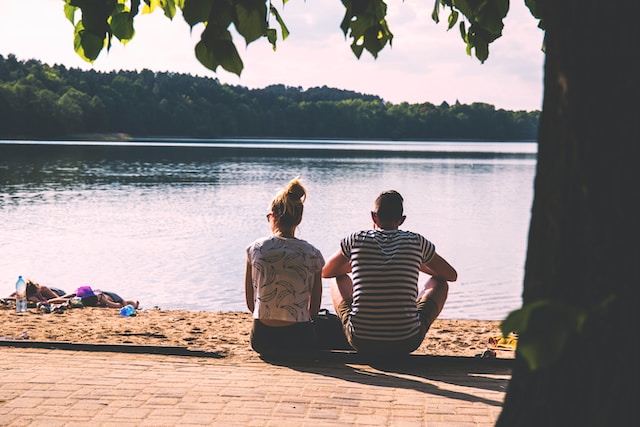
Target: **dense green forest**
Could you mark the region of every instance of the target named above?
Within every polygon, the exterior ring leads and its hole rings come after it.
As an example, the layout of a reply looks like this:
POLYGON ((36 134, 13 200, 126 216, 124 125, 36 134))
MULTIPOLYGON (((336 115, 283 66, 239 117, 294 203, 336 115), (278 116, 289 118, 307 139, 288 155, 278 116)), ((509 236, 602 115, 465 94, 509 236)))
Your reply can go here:
POLYGON ((60 138, 86 134, 111 134, 122 133, 136 137, 187 137, 210 138, 233 137, 336 138, 355 139, 455 140, 462 139, 503 141, 532 141, 536 139, 540 111, 506 111, 485 103, 461 104, 392 104, 376 96, 325 87, 306 89, 275 84, 259 90, 219 83, 218 79, 149 70, 108 72, 85 71, 58 65, 50 66, 37 60, 20 61, 14 55, 0 56, 0 138, 60 138))

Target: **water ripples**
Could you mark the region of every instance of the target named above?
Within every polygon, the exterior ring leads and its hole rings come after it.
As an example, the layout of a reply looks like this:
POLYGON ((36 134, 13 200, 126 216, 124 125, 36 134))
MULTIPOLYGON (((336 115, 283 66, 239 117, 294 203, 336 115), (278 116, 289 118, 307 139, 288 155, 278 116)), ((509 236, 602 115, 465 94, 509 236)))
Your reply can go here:
MULTIPOLYGON (((12 157, 0 156, 0 211, 4 220, 0 241, 0 281, 9 295, 19 274, 68 291, 85 284, 140 300, 144 308, 244 311, 244 269, 246 245, 270 231, 264 216, 274 193, 296 175, 301 177, 309 192, 303 220, 296 235, 316 245, 327 258, 338 249, 339 239, 354 230, 370 227, 369 210, 378 192, 395 187, 405 198, 406 228, 425 234, 459 271, 460 281, 451 285, 450 297, 441 316, 451 318, 500 319, 520 305, 535 163, 530 156, 486 158, 457 156, 382 158, 340 156, 331 151, 326 157, 272 156, 257 155, 189 158, 168 159, 165 151, 144 157, 139 153, 131 159, 57 155, 12 157)), ((324 282, 323 307, 330 307, 328 280, 324 282)))

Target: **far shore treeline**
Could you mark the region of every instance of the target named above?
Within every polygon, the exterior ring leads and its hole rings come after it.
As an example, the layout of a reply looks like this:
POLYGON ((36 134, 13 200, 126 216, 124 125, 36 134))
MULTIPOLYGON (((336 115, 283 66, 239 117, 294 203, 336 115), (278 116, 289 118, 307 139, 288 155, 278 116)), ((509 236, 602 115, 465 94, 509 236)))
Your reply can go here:
POLYGON ((206 138, 247 137, 435 140, 535 141, 540 111, 506 111, 485 103, 461 104, 392 104, 377 96, 326 87, 305 89, 277 84, 256 90, 220 83, 218 79, 167 72, 139 71, 96 72, 45 64, 37 60, 20 61, 12 53, 6 58, 0 54, 0 139, 56 139, 91 134, 124 134, 136 137, 183 137, 206 138))

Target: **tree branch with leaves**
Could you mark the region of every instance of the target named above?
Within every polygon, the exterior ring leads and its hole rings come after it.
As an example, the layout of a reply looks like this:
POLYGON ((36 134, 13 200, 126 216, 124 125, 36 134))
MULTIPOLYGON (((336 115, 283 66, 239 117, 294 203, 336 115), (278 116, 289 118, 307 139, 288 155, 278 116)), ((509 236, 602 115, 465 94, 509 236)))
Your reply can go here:
MULTIPOLYGON (((104 48, 110 49, 114 37, 124 45, 135 36, 134 22, 139 14, 148 14, 160 9, 168 19, 173 19, 179 8, 185 21, 193 28, 200 24, 204 25, 200 40, 195 47, 195 56, 203 66, 215 72, 220 67, 239 76, 244 66, 229 28, 235 29, 247 45, 264 37, 276 49, 278 39, 286 40, 290 33, 277 7, 269 0, 63 0, 66 18, 74 25, 74 47, 78 55, 89 62, 95 61, 104 48)), ((432 18, 438 24, 442 10, 449 10, 448 29, 452 28, 459 22, 459 30, 468 54, 483 62, 489 57, 489 45, 502 35, 503 23, 509 8, 509 0, 435 0, 432 18)), ((342 0, 345 14, 340 26, 346 38, 350 40, 353 53, 358 59, 366 49, 375 59, 381 50, 392 43, 393 35, 387 22, 387 4, 381 0, 342 0)), ((527 0, 529 8, 535 7, 535 0, 527 0)), ((283 0, 283 9, 288 0, 283 0)))

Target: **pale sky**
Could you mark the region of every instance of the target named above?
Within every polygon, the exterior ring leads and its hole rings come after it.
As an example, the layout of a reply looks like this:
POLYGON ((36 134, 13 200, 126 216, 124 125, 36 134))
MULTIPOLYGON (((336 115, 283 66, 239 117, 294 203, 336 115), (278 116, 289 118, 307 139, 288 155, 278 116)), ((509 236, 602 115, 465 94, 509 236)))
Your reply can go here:
MULTIPOLYGON (((357 60, 339 26, 345 10, 340 0, 290 0, 283 8, 280 0, 274 1, 291 33, 286 41, 279 40, 276 52, 265 39, 260 39, 245 47, 243 38, 233 36, 245 67, 240 78, 219 68, 215 73, 202 66, 195 57, 194 49, 202 29, 199 25, 191 31, 179 12, 172 21, 168 20, 159 8, 151 15, 139 15, 136 20, 136 36, 125 46, 115 39, 109 53, 105 48, 93 65, 84 61, 73 50, 73 27, 63 14, 63 0, 0 0, 0 55, 15 54, 19 60, 36 59, 51 65, 62 64, 69 68, 93 69, 97 71, 138 70, 169 71, 218 78, 221 82, 251 88, 261 88, 274 84, 307 88, 323 86, 377 95, 392 103, 464 103, 483 102, 508 110, 540 110, 542 105, 544 55, 541 50, 544 35, 522 0, 512 1, 502 37, 490 45, 490 56, 484 64, 466 54, 457 26, 449 31, 445 30, 448 12, 441 11, 441 22, 437 24, 430 19, 434 1, 412 0, 387 0, 388 10, 387 21, 394 36, 392 47, 387 46, 375 60, 367 51, 357 60)), ((280 29, 274 20, 271 26, 280 29)))

